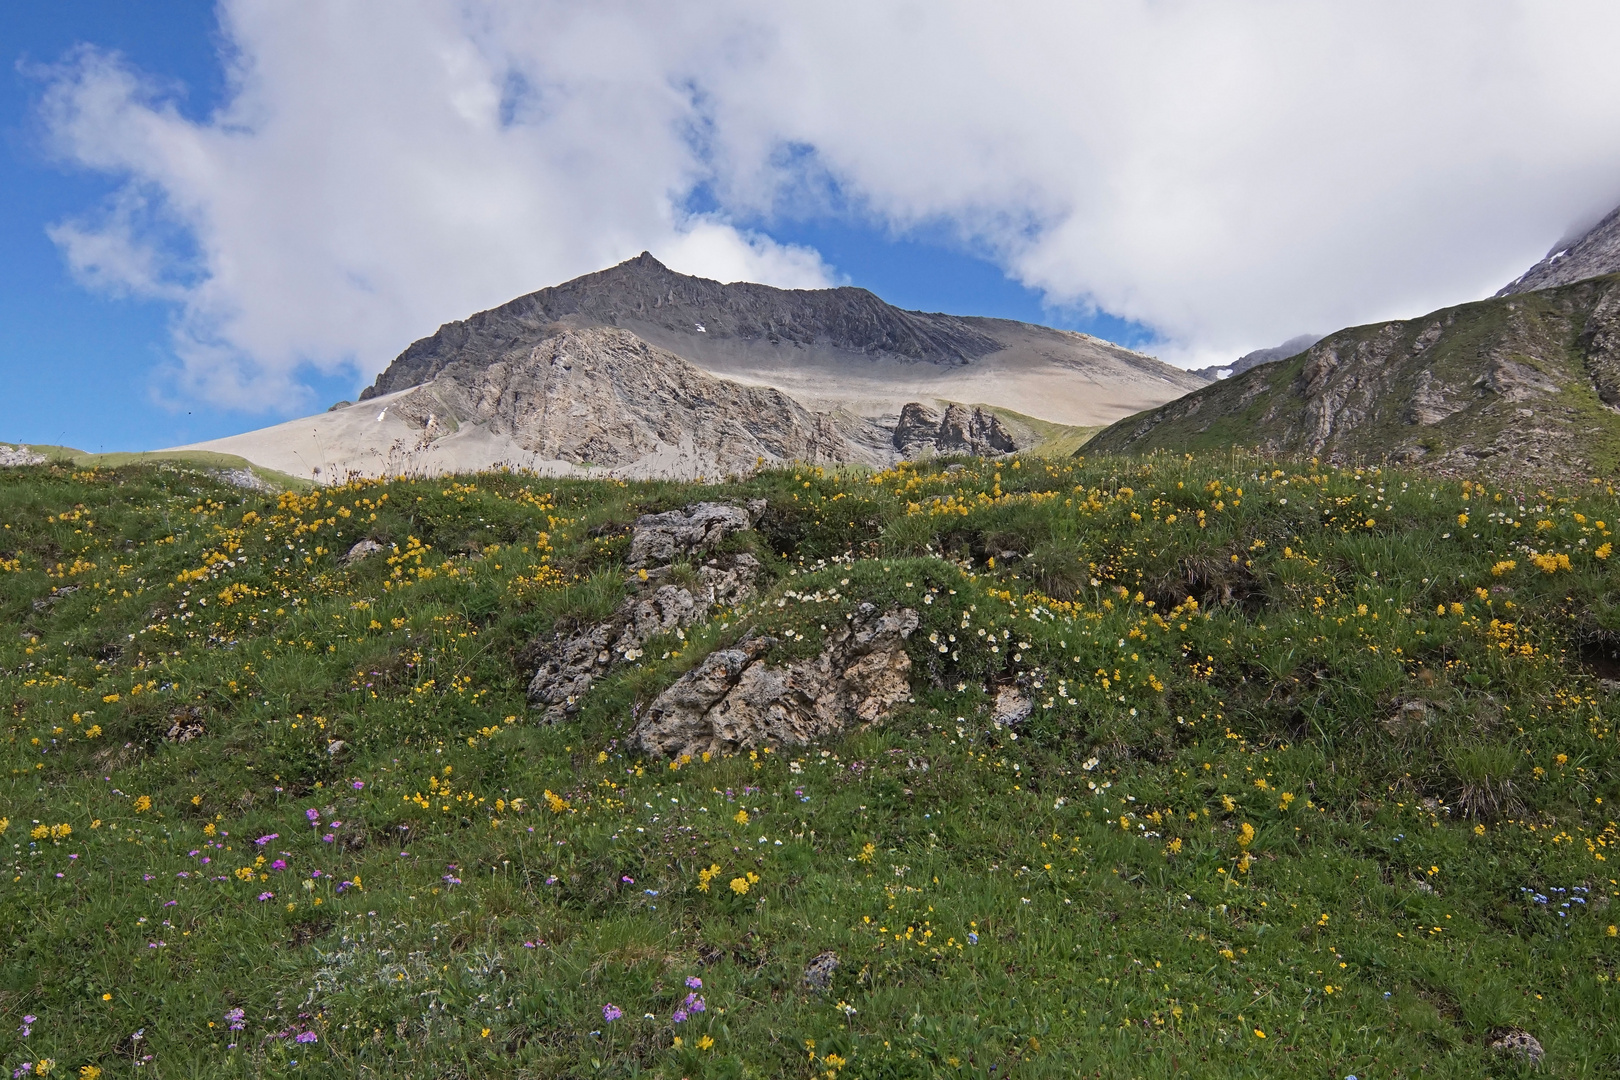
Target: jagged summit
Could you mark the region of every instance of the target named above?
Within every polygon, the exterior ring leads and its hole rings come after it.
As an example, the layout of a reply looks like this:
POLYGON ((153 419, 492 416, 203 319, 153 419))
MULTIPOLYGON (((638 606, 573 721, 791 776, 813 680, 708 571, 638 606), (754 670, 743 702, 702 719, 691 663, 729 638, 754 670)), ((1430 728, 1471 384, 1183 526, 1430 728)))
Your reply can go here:
POLYGON ((425 383, 450 362, 485 363, 552 333, 555 323, 623 327, 675 352, 686 352, 678 344, 706 334, 705 344, 728 341, 746 344, 815 346, 849 354, 892 357, 938 364, 963 364, 1002 349, 1002 343, 959 317, 901 310, 858 287, 791 291, 743 281, 729 284, 674 272, 646 251, 631 260, 518 298, 500 306, 448 324, 406 349, 361 397, 368 398, 425 383))
POLYGON ((1497 293, 1498 297, 1534 291, 1569 284, 1589 278, 1620 272, 1620 207, 1616 207, 1596 224, 1574 239, 1565 238, 1553 247, 1546 257, 1497 293))

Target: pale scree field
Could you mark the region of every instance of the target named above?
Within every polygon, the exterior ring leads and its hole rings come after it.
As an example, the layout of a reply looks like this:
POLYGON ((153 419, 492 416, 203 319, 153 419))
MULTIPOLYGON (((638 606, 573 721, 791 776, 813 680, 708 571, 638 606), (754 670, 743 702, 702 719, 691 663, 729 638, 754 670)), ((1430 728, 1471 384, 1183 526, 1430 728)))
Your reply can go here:
POLYGON ((0 472, 0 687, 5 705, 0 1063, 18 1076, 240 1075, 886 1077, 1517 1075, 1525 1066, 1488 1048, 1503 1027, 1524 1027, 1545 1045, 1548 1075, 1604 1077, 1617 1069, 1614 696, 1598 678, 1620 672, 1620 619, 1611 534, 1620 502, 1604 485, 1561 494, 1311 465, 1171 459, 935 463, 855 476, 792 469, 716 485, 577 483, 507 474, 371 483, 265 498, 154 466, 87 473, 46 466, 0 472), (782 654, 815 655, 824 629, 863 602, 916 609, 911 702, 885 721, 818 745, 687 761, 644 760, 620 745, 639 708, 717 645, 764 627, 782 654), (577 720, 546 728, 526 710, 521 652, 535 636, 606 615, 626 589, 626 528, 638 514, 706 499, 771 501, 758 528, 727 540, 767 566, 758 598, 660 641, 592 690, 577 720), (1016 729, 992 723, 990 692, 1021 679, 1036 708, 1016 729), (804 985, 805 964, 828 949, 840 958, 824 993, 804 985), (339 557, 367 536, 386 550, 349 567, 339 557))

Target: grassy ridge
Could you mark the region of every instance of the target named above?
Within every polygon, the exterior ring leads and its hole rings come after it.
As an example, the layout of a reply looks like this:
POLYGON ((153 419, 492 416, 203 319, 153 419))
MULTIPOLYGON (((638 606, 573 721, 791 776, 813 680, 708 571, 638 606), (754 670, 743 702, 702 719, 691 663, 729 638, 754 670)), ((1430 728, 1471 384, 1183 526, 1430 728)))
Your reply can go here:
POLYGON ((1617 1065, 1614 697, 1596 681, 1615 666, 1620 618, 1610 536, 1620 503, 1607 487, 1564 495, 1242 459, 931 462, 868 476, 784 470, 725 485, 634 484, 507 475, 363 484, 267 498, 151 466, 76 472, 61 466, 0 470, 0 688, 9 704, 0 808, 12 861, 0 904, 0 1065, 99 1075, 715 1076, 888 1077, 1517 1075, 1487 1048, 1495 1029, 1522 1025, 1545 1043, 1550 1075, 1605 1076, 1617 1065), (639 709, 711 649, 761 627, 803 653, 860 602, 915 608, 913 702, 887 721, 822 745, 679 763, 641 760, 621 743, 639 709), (704 498, 768 498, 758 530, 732 537, 768 567, 760 598, 660 642, 592 691, 576 721, 545 728, 525 712, 523 652, 535 636, 608 613, 628 587, 623 561, 634 516, 704 498), (1016 731, 992 722, 991 693, 1017 682, 1037 704, 1016 731), (842 960, 824 994, 802 985, 804 964, 829 948, 842 960), (340 556, 368 536, 388 550, 350 566, 340 556))

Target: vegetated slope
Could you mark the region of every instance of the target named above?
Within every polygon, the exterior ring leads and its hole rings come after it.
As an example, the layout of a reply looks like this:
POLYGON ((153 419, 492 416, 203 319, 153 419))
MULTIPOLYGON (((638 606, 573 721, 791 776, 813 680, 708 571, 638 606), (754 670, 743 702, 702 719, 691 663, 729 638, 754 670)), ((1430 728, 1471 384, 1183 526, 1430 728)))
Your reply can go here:
POLYGON ((1595 225, 1576 238, 1562 240, 1539 262, 1495 295, 1502 296, 1529 292, 1572 283, 1589 278, 1620 272, 1620 207, 1616 207, 1595 225))
POLYGON ((1329 336, 1298 357, 1250 370, 1154 410, 1122 420, 1096 436, 1087 450, 1137 453, 1157 449, 1176 451, 1241 446, 1345 460, 1390 460, 1460 471, 1486 467, 1498 472, 1547 476, 1608 475, 1620 465, 1620 279, 1614 275, 1564 287, 1461 305, 1416 319, 1351 328, 1329 336))
POLYGON ((620 327, 721 377, 776 387, 821 411, 842 405, 861 415, 891 415, 912 400, 983 401, 1065 424, 1094 424, 1203 385, 1203 379, 1146 356, 1087 335, 1006 320, 917 312, 896 308, 864 289, 786 290, 745 282, 727 284, 673 272, 646 253, 632 260, 525 296, 444 327, 408 347, 362 396, 363 400, 420 385, 454 362, 476 369, 528 350, 566 325, 620 327))
MULTIPOLYGON (((1605 1001, 1615 972, 1615 694, 1593 674, 1614 671, 1620 614, 1611 531, 1620 503, 1608 487, 1562 496, 1388 472, 1176 460, 938 461, 857 477, 783 469, 722 486, 558 480, 509 473, 348 485, 272 499, 150 466, 91 472, 47 465, 0 472, 0 689, 8 703, 0 807, 13 862, 0 902, 6 1067, 49 1061, 55 1075, 264 1072, 446 1076, 1022 1075, 1262 1075, 1482 1075, 1516 1066, 1490 1048, 1510 1028, 1538 1038, 1549 1075, 1598 1075, 1614 1061, 1605 1001), (642 757, 627 742, 670 688, 729 649, 803 666, 872 613, 913 613, 904 666, 913 699, 815 744, 675 761, 642 757), (719 556, 758 564, 757 594, 643 643, 593 684, 570 721, 547 727, 525 706, 533 643, 592 624, 658 584, 627 565, 637 519, 703 502, 735 507, 719 556)), ((693 587, 708 566, 697 553, 657 572, 693 587)))

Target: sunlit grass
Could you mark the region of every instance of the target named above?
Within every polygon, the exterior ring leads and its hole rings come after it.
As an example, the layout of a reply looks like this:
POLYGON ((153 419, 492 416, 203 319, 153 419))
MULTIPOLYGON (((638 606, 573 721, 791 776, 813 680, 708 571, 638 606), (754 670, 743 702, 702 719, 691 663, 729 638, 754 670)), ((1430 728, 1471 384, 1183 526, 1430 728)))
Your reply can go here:
POLYGON ((1488 1048, 1493 1029, 1520 1025, 1544 1042, 1551 1075, 1602 1076, 1615 1064, 1614 704, 1597 678, 1620 674, 1620 622, 1610 537, 1620 504, 1606 484, 1558 494, 1297 463, 1183 459, 939 461, 872 474, 785 469, 722 485, 626 484, 502 475, 357 484, 267 499, 168 468, 0 471, 0 688, 9 704, 0 810, 13 863, 1 901, 0 1066, 50 1061, 53 1075, 282 1074, 469 1076, 1356 1076, 1513 1074, 1488 1048), (915 608, 922 626, 910 639, 915 700, 885 723, 818 745, 675 763, 640 759, 622 743, 639 709, 711 649, 760 628, 806 652, 859 602, 915 608), (622 565, 634 517, 699 499, 769 499, 758 528, 730 540, 767 564, 759 598, 664 640, 593 689, 576 721, 546 728, 525 708, 526 648, 538 635, 605 616, 629 587, 622 565), (1015 684, 1037 707, 1015 731, 991 721, 993 692, 1015 684), (802 984, 804 964, 827 949, 841 958, 825 993, 802 984), (343 555, 367 537, 385 550, 350 566, 343 555))

